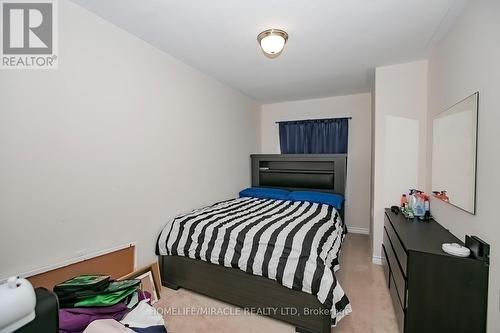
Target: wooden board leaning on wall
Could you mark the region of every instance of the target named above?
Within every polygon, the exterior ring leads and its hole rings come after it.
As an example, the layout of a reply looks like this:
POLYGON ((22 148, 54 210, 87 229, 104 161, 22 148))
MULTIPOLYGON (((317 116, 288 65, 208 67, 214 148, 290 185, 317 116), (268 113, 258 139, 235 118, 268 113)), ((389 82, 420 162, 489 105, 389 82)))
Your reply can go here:
POLYGON ((34 287, 43 287, 52 290, 54 285, 81 274, 105 274, 110 275, 112 279, 117 279, 134 271, 135 255, 135 246, 131 246, 70 264, 28 277, 27 278, 34 287))

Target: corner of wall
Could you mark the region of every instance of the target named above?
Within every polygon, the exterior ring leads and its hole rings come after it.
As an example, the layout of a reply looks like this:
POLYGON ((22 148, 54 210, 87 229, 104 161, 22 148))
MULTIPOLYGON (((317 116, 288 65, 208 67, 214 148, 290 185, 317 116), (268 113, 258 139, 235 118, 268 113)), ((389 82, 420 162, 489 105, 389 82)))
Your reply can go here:
POLYGON ((427 60, 419 60, 414 62, 385 66, 376 68, 374 95, 373 124, 374 128, 373 169, 373 257, 380 256, 381 250, 384 213, 384 208, 388 207, 397 202, 401 193, 405 193, 411 186, 424 187, 426 180, 426 152, 427 140, 426 136, 428 99, 427 76, 427 60), (416 164, 415 168, 405 167, 405 163, 401 163, 401 157, 404 153, 407 159, 406 166, 416 164))

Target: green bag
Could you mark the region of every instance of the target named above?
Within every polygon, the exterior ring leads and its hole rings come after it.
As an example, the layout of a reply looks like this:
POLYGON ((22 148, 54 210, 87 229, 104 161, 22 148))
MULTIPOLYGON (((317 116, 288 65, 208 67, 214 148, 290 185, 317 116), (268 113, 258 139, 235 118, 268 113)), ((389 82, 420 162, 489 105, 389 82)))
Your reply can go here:
POLYGON ((65 290, 70 290, 86 288, 95 288, 103 284, 105 284, 109 281, 110 277, 109 275, 95 275, 85 274, 83 275, 79 275, 65 281, 54 286, 54 291, 65 290))
POLYGON ((132 294, 137 290, 137 286, 133 286, 135 287, 130 287, 126 289, 116 291, 103 294, 99 294, 82 300, 74 304, 74 307, 102 307, 111 306, 116 304, 120 302, 132 294))
POLYGON ((129 279, 131 280, 116 281, 110 282, 106 288, 102 290, 80 291, 72 293, 63 297, 59 297, 59 302, 61 307, 92 307, 111 306, 123 300, 136 291, 141 281, 137 279, 129 279))
POLYGON ((65 297, 68 295, 83 292, 99 291, 103 290, 109 286, 110 275, 92 275, 86 274, 77 276, 58 284, 54 286, 53 291, 60 297, 65 297))

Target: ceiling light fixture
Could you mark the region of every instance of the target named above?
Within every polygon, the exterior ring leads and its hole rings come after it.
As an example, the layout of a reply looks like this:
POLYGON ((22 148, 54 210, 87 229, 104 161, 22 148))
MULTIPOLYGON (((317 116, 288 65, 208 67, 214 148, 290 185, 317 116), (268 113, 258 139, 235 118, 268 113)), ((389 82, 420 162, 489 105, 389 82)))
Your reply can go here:
POLYGON ((280 55, 288 39, 288 35, 285 31, 278 29, 269 29, 262 32, 257 36, 257 40, 262 50, 267 57, 271 58, 275 58, 280 55))

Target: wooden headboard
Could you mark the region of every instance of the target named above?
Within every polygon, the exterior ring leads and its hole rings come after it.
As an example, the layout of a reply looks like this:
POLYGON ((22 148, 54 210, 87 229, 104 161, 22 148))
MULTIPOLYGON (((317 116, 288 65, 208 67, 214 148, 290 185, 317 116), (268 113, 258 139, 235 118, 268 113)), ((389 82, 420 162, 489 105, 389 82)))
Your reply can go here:
POLYGON ((252 167, 252 186, 259 187, 266 187, 281 188, 291 190, 306 190, 340 194, 345 195, 346 172, 347 160, 347 154, 255 154, 251 155, 252 167))

